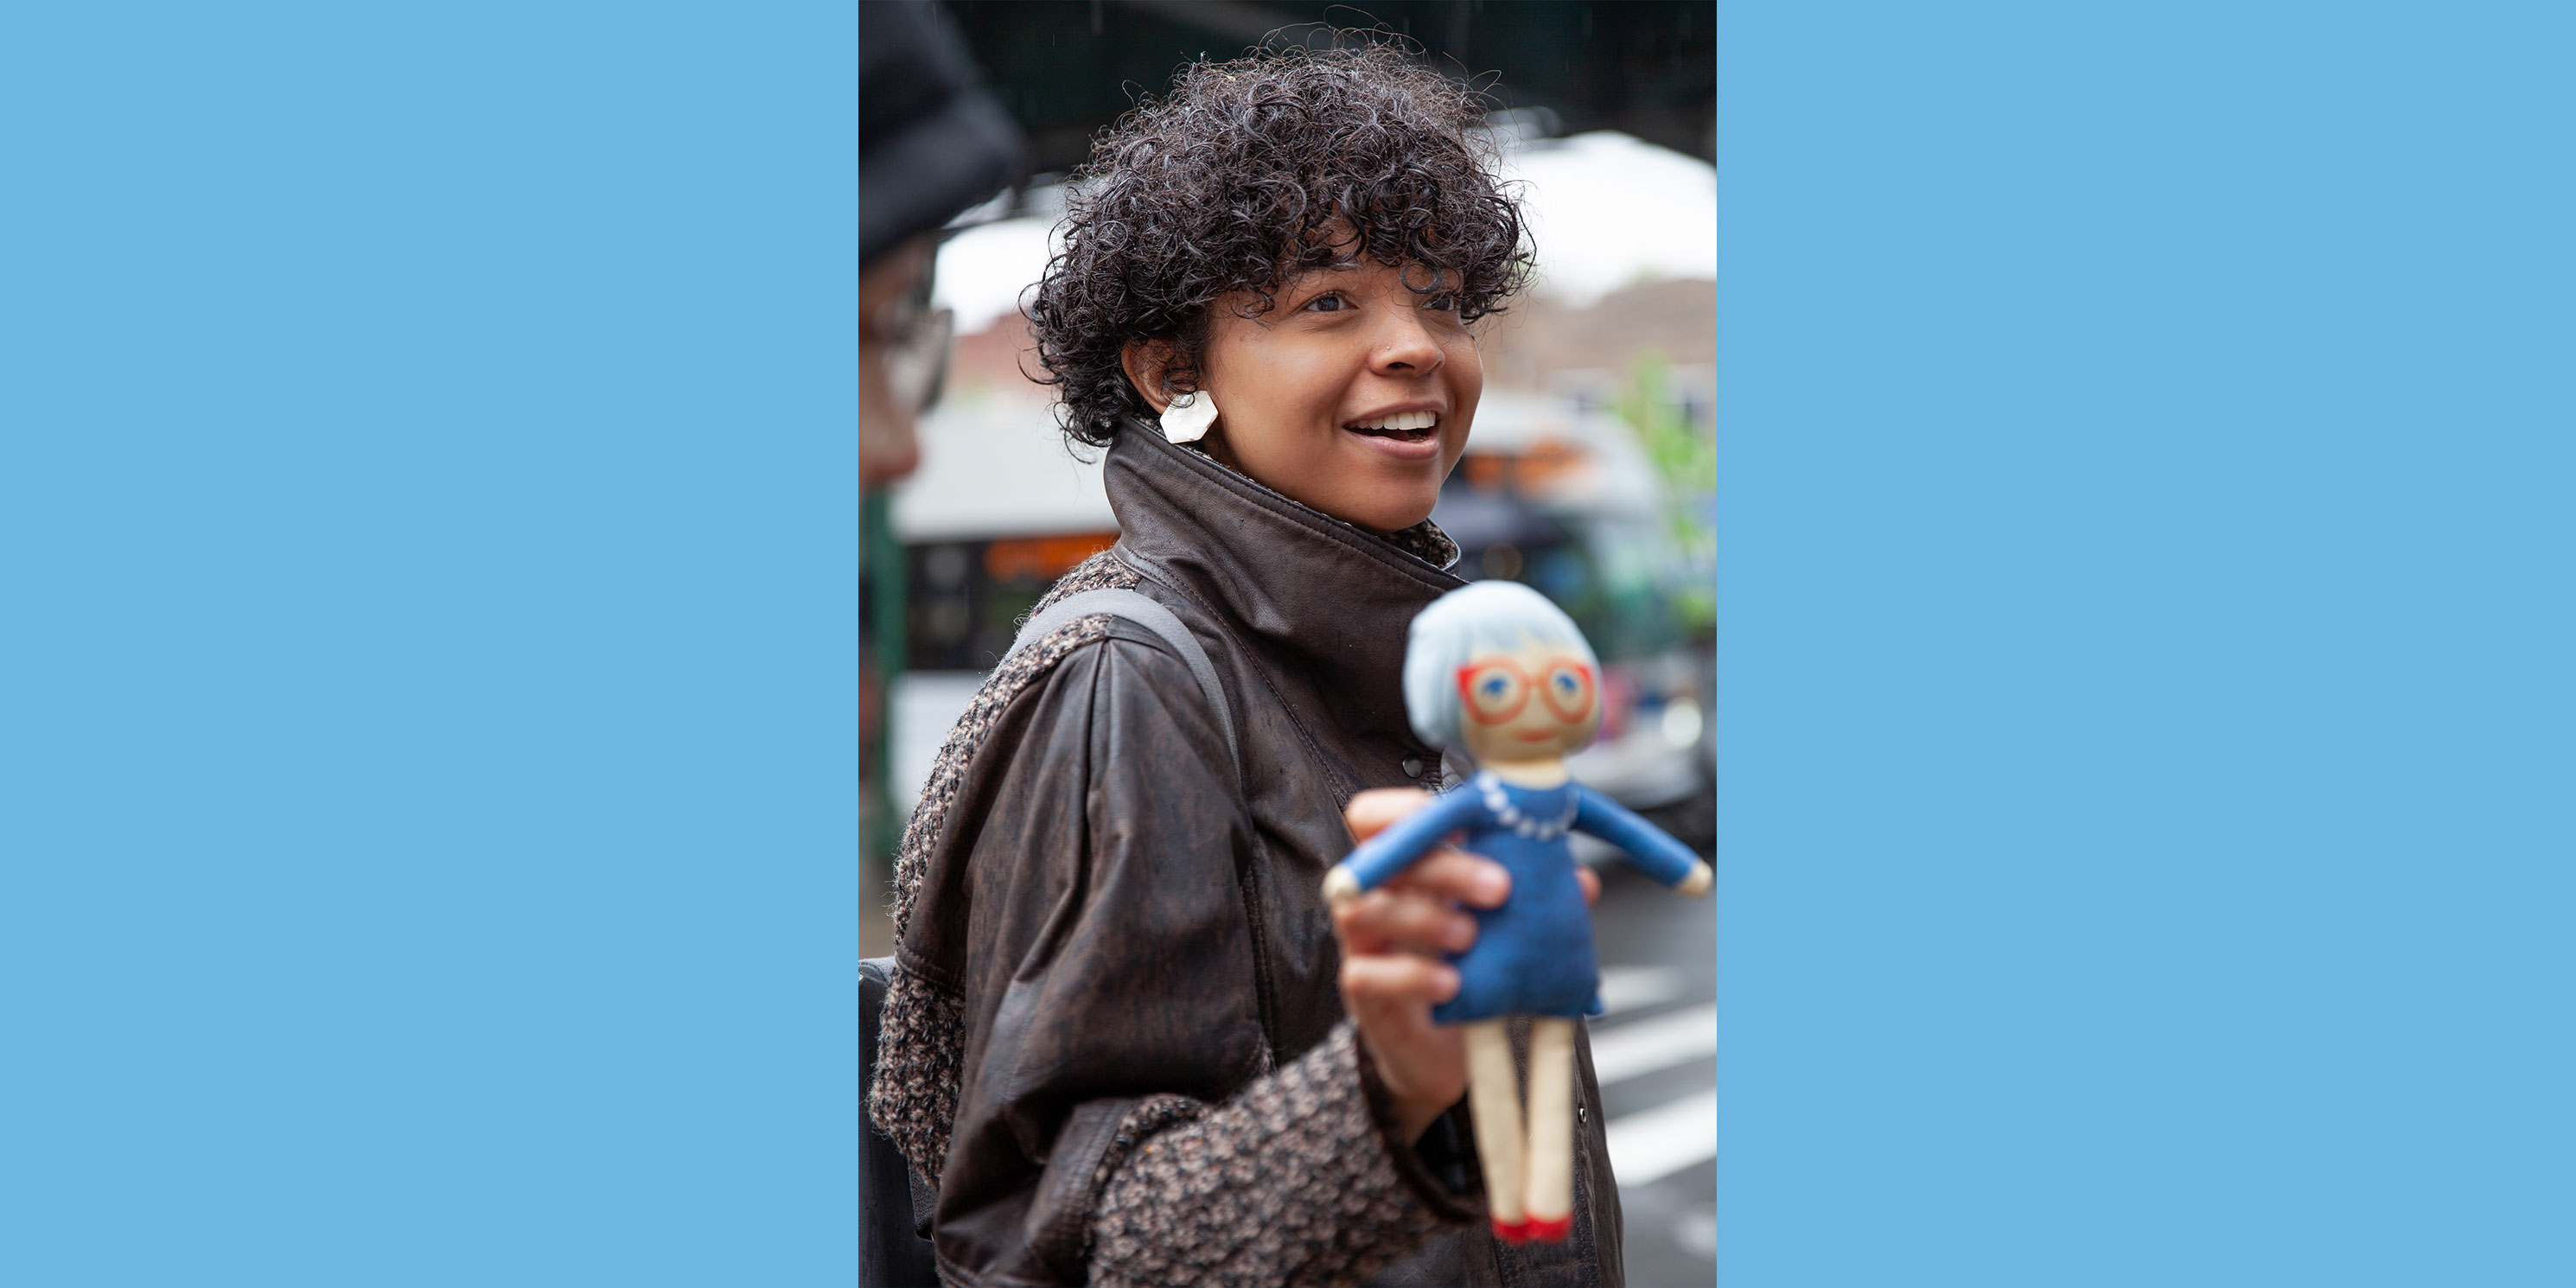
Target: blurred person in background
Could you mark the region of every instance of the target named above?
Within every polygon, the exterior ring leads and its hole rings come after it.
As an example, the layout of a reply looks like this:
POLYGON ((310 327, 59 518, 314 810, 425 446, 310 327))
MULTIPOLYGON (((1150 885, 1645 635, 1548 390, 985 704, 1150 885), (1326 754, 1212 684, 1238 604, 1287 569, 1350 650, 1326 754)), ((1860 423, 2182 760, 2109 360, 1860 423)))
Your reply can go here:
POLYGON ((919 461, 913 420, 936 394, 949 338, 945 323, 929 306, 935 234, 949 220, 1008 186, 1016 176, 1019 154, 1018 130, 990 97, 975 87, 969 63, 926 0, 880 0, 860 7, 861 289, 860 368, 860 466, 862 486, 882 486, 910 473, 919 461))
POLYGON ((889 860, 895 826, 887 786, 888 684, 903 664, 905 584, 901 551, 888 523, 886 486, 912 473, 920 461, 915 419, 938 397, 952 340, 947 312, 931 308, 932 270, 939 231, 953 218, 1009 186, 1019 176, 1020 134, 1005 112, 974 83, 971 65, 927 0, 879 0, 860 5, 860 157, 859 480, 862 491, 860 709, 863 861, 882 869, 889 860))
POLYGON ((1097 614, 1057 625, 992 674, 949 736, 899 850, 894 911, 900 966, 887 1001, 869 1109, 935 1199, 932 1239, 949 1283, 1179 1284, 1623 1282, 1619 1207, 1588 1057, 1580 1053, 1573 1237, 1559 1245, 1506 1246, 1487 1224, 1463 1107, 1464 1047, 1428 1015, 1458 984, 1439 954, 1473 941, 1464 905, 1491 905, 1508 887, 1499 866, 1450 851, 1336 917, 1320 883, 1353 842, 1420 804, 1445 767, 1408 725, 1399 689, 1406 623, 1459 580, 1457 548, 1428 518, 1472 428, 1483 380, 1474 324, 1521 290, 1531 267, 1519 213, 1469 129, 1482 116, 1472 95, 1382 45, 1191 65, 1169 92, 1101 137, 1069 200, 1061 244, 1030 309, 1037 351, 1073 443, 1102 450, 1120 542, 1067 574, 1039 606, 1090 588, 1130 588, 1168 608, 1212 659, 1237 738, 1231 747, 1186 661, 1144 627, 1097 614))

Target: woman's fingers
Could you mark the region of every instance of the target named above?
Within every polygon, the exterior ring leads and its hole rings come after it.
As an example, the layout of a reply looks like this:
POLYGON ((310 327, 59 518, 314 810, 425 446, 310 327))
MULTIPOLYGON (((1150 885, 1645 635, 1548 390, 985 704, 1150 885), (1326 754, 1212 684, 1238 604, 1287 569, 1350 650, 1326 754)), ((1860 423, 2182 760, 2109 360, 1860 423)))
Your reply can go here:
POLYGON ((1421 953, 1462 953, 1474 943, 1477 928, 1473 917, 1443 900, 1411 888, 1388 886, 1334 907, 1336 929, 1355 952, 1378 952, 1394 946, 1421 953))
POLYGON ((1364 841, 1395 822, 1428 804, 1431 799, 1430 794, 1418 788, 1386 788, 1363 791, 1353 797, 1346 809, 1346 822, 1357 840, 1364 841))
POLYGON ((1388 886, 1420 892, 1434 898, 1454 901, 1474 907, 1489 908, 1499 906, 1509 895, 1511 882, 1508 870, 1491 860, 1450 847, 1443 847, 1412 865, 1388 886))
POLYGON ((1346 998, 1356 1007, 1378 1011, 1391 1006, 1414 1007, 1446 1001, 1455 995, 1460 984, 1456 970, 1442 961, 1406 954, 1382 954, 1345 957, 1339 979, 1346 998))
MULTIPOLYGON (((1411 866, 1401 876, 1357 898, 1335 898, 1331 915, 1344 949, 1339 981, 1345 1004, 1397 1106, 1402 1133, 1410 1141, 1464 1091, 1464 1047, 1456 1030, 1431 1024, 1431 1006, 1454 997, 1461 985, 1457 971, 1437 954, 1461 952, 1474 943, 1477 922, 1463 908, 1499 905, 1509 892, 1509 875, 1499 864, 1444 847, 1411 866)), ((1345 811, 1354 838, 1365 840, 1430 802, 1430 795, 1417 789, 1381 789, 1357 794, 1345 811)))
MULTIPOLYGON (((1336 927, 1355 951, 1376 952, 1397 948, 1424 953, 1462 953, 1475 943, 1478 923, 1460 907, 1494 907, 1509 894, 1509 871, 1492 861, 1449 848, 1424 859, 1399 879, 1348 902, 1334 906, 1336 927)), ((1598 902, 1600 882, 1590 869, 1578 869, 1577 880, 1588 906, 1598 902)))
POLYGON ((1600 892, 1600 881, 1598 875, 1589 867, 1577 867, 1577 880, 1582 890, 1587 907, 1597 904, 1600 892))
POLYGON ((1416 1141, 1431 1121, 1463 1095, 1466 1071, 1460 1029, 1434 1025, 1430 1020, 1432 1005, 1455 997, 1460 983, 1456 971, 1441 961, 1401 954, 1345 957, 1339 979, 1345 1006, 1394 1105, 1401 1140, 1416 1141))

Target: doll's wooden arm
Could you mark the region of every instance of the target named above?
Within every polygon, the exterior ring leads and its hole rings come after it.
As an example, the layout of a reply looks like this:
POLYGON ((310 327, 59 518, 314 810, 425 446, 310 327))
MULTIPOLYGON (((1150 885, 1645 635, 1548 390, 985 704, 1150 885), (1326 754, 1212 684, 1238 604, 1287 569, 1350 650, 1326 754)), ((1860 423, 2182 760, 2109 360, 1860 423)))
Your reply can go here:
POLYGON ((1356 848, 1327 875, 1323 892, 1332 900, 1348 899, 1386 882, 1437 847, 1444 837, 1474 823, 1482 814, 1482 801, 1474 791, 1452 791, 1435 796, 1430 804, 1396 822, 1356 848))
POLYGON ((1591 788, 1578 786, 1578 811, 1573 828, 1609 842, 1623 850, 1635 865, 1653 878, 1687 895, 1704 896, 1713 884, 1713 870, 1692 851, 1665 832, 1591 788))
POLYGON ((1337 906, 1349 900, 1358 898, 1364 891, 1346 863, 1336 864, 1328 873, 1323 888, 1324 893, 1329 903, 1337 906))

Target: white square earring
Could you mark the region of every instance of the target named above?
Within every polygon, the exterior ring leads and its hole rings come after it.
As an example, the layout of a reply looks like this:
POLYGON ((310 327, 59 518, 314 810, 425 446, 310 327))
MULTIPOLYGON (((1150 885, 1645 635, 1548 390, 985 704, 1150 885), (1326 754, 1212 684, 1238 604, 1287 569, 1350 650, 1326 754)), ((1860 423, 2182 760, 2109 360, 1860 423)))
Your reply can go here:
POLYGON ((1176 444, 1193 442, 1203 437, 1216 419, 1218 412, 1211 396, 1202 390, 1181 395, 1170 402, 1160 415, 1160 423, 1167 440, 1176 444))

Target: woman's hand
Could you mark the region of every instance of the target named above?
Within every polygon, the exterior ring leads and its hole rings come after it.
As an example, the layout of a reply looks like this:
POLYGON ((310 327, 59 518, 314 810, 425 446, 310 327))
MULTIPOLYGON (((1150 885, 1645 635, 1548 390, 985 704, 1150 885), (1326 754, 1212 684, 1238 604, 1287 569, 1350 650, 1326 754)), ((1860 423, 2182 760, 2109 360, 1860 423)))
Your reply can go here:
MULTIPOLYGON (((1467 908, 1492 908, 1509 894, 1509 873, 1497 863, 1444 845, 1374 891, 1334 896, 1333 917, 1342 952, 1340 981, 1344 1002, 1396 1107, 1399 1129, 1409 1144, 1464 1093, 1466 1076, 1462 1028, 1432 1024, 1431 1007, 1456 995, 1459 975, 1442 957, 1472 946, 1478 926, 1467 908)), ((1430 795, 1416 788, 1365 791, 1352 799, 1345 816, 1355 839, 1364 840, 1430 802, 1430 795)), ((1598 880, 1589 870, 1577 872, 1588 903, 1598 898, 1598 880)))

